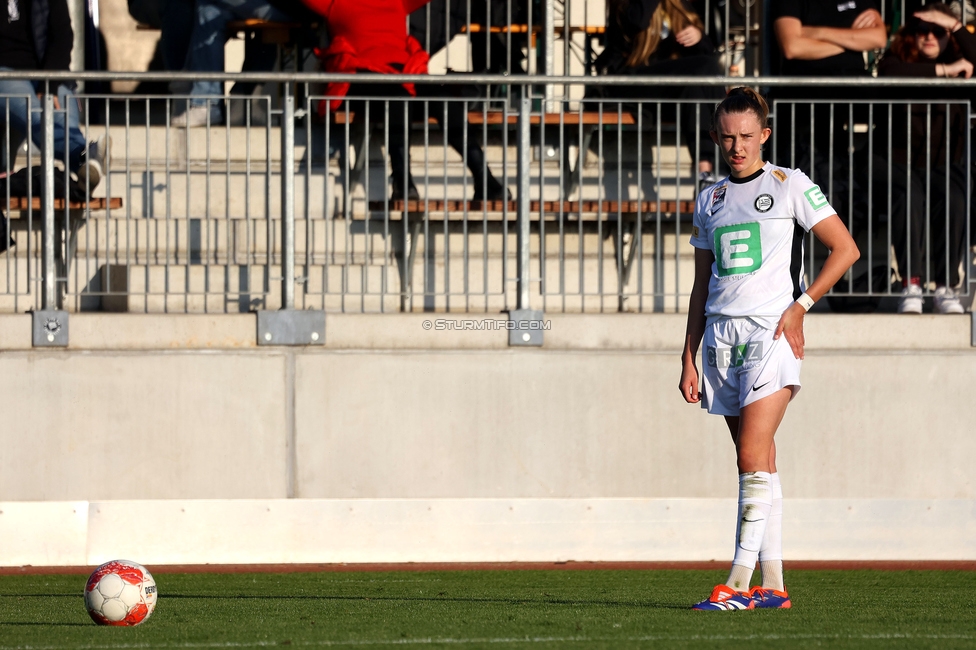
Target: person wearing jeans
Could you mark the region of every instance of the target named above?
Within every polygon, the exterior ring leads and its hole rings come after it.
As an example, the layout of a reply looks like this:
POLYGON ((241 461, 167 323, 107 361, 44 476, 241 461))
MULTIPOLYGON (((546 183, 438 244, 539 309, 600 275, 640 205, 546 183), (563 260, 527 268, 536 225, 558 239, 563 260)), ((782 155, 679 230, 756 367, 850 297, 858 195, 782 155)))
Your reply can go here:
MULTIPOLYGON (((0 10, 0 71, 68 70, 70 66, 73 34, 66 0, 8 0, 0 10)), ((79 129, 79 109, 71 88, 63 83, 56 88, 54 124, 54 152, 57 159, 64 161, 70 171, 79 175, 92 189, 101 179, 105 145, 91 152, 88 142, 79 129)), ((33 142, 40 147, 43 139, 41 104, 40 98, 45 89, 45 82, 32 82, 21 79, 1 79, 0 85, 0 120, 9 120, 11 129, 25 136, 29 134, 33 142)))
MULTIPOLYGON (((9 105, 9 119, 11 129, 26 136, 29 132, 32 140, 38 147, 42 147, 43 133, 41 101, 39 96, 43 91, 44 82, 31 82, 23 80, 0 79, 0 96, 7 96, 0 100, 0 115, 7 118, 7 109, 9 105)), ((77 103, 71 90, 63 84, 57 87, 57 97, 55 101, 54 128, 54 154, 56 159, 66 161, 70 171, 77 173, 85 159, 88 143, 79 127, 79 114, 77 103)), ((0 66, 0 71, 10 71, 13 69, 0 66)))
MULTIPOLYGON (((224 46, 228 38, 227 24, 233 21, 254 18, 275 22, 312 22, 303 20, 310 15, 301 2, 296 0, 197 0, 195 21, 190 39, 185 68, 188 72, 224 72, 224 46)), ((223 113, 219 104, 223 86, 218 81, 197 81, 192 84, 190 104, 185 112, 173 118, 173 126, 192 127, 223 122, 223 113)), ((257 62, 250 56, 245 62, 245 70, 253 72, 266 72, 273 68, 275 61, 274 56, 264 55, 257 62)))

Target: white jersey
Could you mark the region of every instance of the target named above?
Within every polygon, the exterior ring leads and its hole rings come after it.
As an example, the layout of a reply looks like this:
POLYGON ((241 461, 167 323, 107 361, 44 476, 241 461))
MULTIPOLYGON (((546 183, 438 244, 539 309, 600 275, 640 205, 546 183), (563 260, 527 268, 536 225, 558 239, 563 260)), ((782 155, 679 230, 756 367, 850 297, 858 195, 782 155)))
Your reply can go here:
POLYGON ((701 192, 696 202, 691 241, 694 247, 712 251, 714 256, 705 311, 709 324, 720 318, 749 318, 764 327, 774 330, 782 314, 803 291, 803 235, 823 219, 836 213, 820 189, 802 171, 779 167, 766 163, 762 169, 745 179, 727 178, 701 192))

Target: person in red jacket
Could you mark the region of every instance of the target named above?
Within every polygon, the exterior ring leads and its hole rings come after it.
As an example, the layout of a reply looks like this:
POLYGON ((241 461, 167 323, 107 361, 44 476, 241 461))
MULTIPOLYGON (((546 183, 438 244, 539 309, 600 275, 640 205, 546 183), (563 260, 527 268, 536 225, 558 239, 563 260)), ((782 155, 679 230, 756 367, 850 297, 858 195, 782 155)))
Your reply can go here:
MULTIPOLYGON (((407 31, 407 16, 430 0, 304 0, 306 5, 325 19, 331 41, 322 58, 326 71, 339 73, 426 74, 429 57, 420 44, 407 31)), ((464 103, 451 86, 439 84, 363 84, 333 83, 326 88, 326 95, 332 97, 328 107, 334 111, 339 109, 345 96, 360 97, 416 97, 449 99, 445 116, 442 102, 430 102, 429 112, 446 130, 448 143, 463 156, 474 178, 475 200, 504 200, 512 197, 488 168, 474 129, 466 130, 466 114, 464 103)), ((409 109, 417 119, 422 117, 422 102, 413 102, 408 110, 398 103, 391 103, 389 114, 389 152, 393 174, 393 198, 420 198, 411 176, 405 136, 409 109)), ((382 102, 372 101, 370 116, 380 124, 384 119, 382 102)), ((365 101, 356 99, 350 101, 349 110, 364 114, 365 101)))

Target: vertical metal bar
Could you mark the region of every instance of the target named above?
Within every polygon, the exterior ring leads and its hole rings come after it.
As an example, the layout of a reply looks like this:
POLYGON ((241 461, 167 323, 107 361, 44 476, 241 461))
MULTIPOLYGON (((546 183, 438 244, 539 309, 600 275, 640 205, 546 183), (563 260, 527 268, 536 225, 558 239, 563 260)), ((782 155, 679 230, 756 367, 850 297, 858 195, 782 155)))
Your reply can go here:
POLYGON ((43 248, 43 266, 44 270, 43 285, 42 308, 48 311, 59 308, 58 301, 55 249, 54 175, 54 97, 51 93, 50 82, 45 82, 42 109, 43 136, 41 169, 42 173, 42 190, 43 248))
POLYGON ((295 110, 293 89, 291 83, 284 83, 283 88, 282 143, 281 161, 282 205, 282 251, 283 255, 282 294, 282 309, 294 309, 295 269, 295 224, 294 201, 294 116, 295 110))
POLYGON ((530 140, 530 120, 531 100, 529 96, 529 86, 522 84, 518 118, 518 153, 517 157, 518 175, 518 186, 517 217, 518 224, 517 239, 517 272, 518 276, 517 295, 517 309, 529 309, 529 275, 530 249, 529 245, 530 227, 529 221, 530 165, 531 161, 530 140))
MULTIPOLYGON (((976 252, 973 248, 974 243, 972 238, 971 225, 972 214, 971 197, 972 188, 971 183, 966 183, 965 213, 965 239, 963 271, 964 275, 963 288, 965 295, 969 295, 972 289, 971 284, 974 280, 972 276, 973 258, 976 252)), ((965 169, 972 169, 971 147, 972 125, 971 104, 967 101, 964 106, 965 112, 965 169)), ((973 337, 976 338, 976 310, 970 309, 974 320, 973 337)))
MULTIPOLYGON (((548 77, 553 76, 554 72, 555 26, 554 28, 555 15, 554 0, 545 0, 544 17, 543 36, 545 40, 544 49, 544 74, 548 77)), ((554 84, 545 84, 545 112, 554 112, 554 108, 552 104, 554 93, 554 84)), ((531 27, 529 37, 531 40, 531 27)))

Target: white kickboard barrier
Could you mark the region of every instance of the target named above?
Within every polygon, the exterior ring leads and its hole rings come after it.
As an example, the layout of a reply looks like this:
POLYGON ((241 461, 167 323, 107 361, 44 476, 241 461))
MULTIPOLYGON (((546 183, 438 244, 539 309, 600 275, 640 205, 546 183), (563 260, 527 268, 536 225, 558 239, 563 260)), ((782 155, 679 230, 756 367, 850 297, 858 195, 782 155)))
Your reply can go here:
MULTIPOLYGON (((0 566, 92 566, 111 559, 130 558, 147 565, 191 564, 626 561, 726 561, 732 559, 736 504, 732 499, 363 499, 343 500, 284 499, 278 500, 175 500, 83 502, 0 502, 0 566)), ((788 560, 976 560, 976 502, 969 500, 794 499, 785 501, 784 550, 788 560)))

